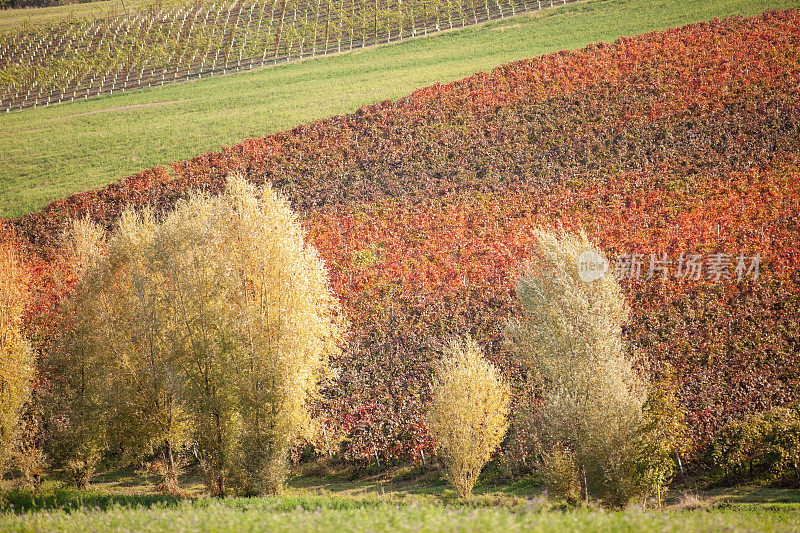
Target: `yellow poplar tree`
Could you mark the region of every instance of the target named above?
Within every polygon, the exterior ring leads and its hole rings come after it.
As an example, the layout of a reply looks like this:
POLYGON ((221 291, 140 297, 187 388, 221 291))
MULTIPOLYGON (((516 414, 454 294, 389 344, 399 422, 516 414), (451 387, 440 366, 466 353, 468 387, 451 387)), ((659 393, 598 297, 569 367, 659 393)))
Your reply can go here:
POLYGON ((18 251, 14 244, 13 236, 8 232, 3 232, 0 236, 0 476, 4 473, 9 459, 12 455, 17 444, 19 416, 23 405, 30 395, 30 386, 34 370, 33 352, 23 336, 21 324, 25 294, 23 274, 18 251))
POLYGON ((435 367, 432 391, 432 405, 428 414, 428 426, 437 443, 437 450, 444 463, 446 476, 462 498, 469 496, 483 467, 502 441, 508 428, 508 418, 510 402, 510 386, 503 379, 498 369, 484 358, 478 344, 471 338, 453 340, 446 348, 442 359, 435 367))
POLYGON ((295 442, 314 433, 309 407, 331 356, 337 349, 344 328, 328 282, 326 268, 314 249, 304 242, 304 232, 288 204, 268 187, 260 191, 233 175, 224 192, 216 196, 194 193, 159 221, 151 211, 125 211, 98 259, 88 269, 78 295, 77 339, 92 363, 94 401, 106 427, 106 440, 124 443, 129 448, 161 450, 167 467, 167 484, 177 487, 173 451, 192 447, 201 464, 211 493, 224 496, 229 486, 247 493, 280 491, 286 476, 290 449, 295 442), (115 436, 115 427, 127 430, 115 436))
MULTIPOLYGON (((534 416, 542 449, 544 479, 553 479, 552 492, 573 499, 572 480, 579 479, 583 499, 593 495, 609 506, 624 506, 631 498, 647 492, 651 483, 645 478, 664 471, 661 466, 670 459, 668 454, 645 451, 641 448, 654 440, 665 439, 677 426, 658 423, 660 418, 675 410, 670 408, 654 417, 651 409, 646 409, 648 397, 656 401, 656 392, 645 375, 637 369, 623 340, 622 328, 630 312, 619 283, 610 275, 582 278, 579 259, 587 254, 604 261, 604 257, 589 243, 585 234, 576 235, 539 231, 537 235, 537 252, 518 276, 516 289, 522 313, 521 319, 510 323, 510 333, 521 355, 527 359, 542 385, 543 400, 534 416)), ((659 492, 663 477, 659 474, 657 485, 659 492)))

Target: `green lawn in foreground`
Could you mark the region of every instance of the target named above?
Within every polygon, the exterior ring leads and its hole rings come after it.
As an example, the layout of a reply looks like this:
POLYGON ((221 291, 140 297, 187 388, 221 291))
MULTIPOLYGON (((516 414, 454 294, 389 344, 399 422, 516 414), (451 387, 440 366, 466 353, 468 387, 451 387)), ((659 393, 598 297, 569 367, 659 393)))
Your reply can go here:
POLYGON ((750 505, 733 504, 710 509, 682 510, 674 506, 663 511, 629 509, 624 511, 610 512, 594 509, 565 510, 551 505, 543 497, 511 498, 502 495, 478 496, 467 502, 424 494, 397 493, 344 495, 325 492, 315 494, 295 491, 280 497, 241 498, 181 500, 156 496, 110 496, 92 492, 63 489, 53 494, 44 494, 33 509, 27 506, 6 507, 5 513, 0 513, 0 531, 162 531, 166 532, 199 531, 471 531, 540 531, 545 532, 576 531, 627 531, 636 532, 659 531, 800 531, 800 524, 796 519, 800 507, 796 504, 768 505, 764 504, 750 505))
POLYGON ((0 115, 0 216, 15 216, 37 209, 55 198, 106 184, 149 167, 191 157, 251 137, 257 137, 331 115, 352 112, 361 105, 401 97, 424 85, 455 80, 515 60, 564 49, 575 49, 596 41, 605 41, 717 17, 755 14, 766 10, 800 5, 800 0, 591 0, 434 36, 341 55, 159 88, 0 115))
POLYGON ((242 533, 247 531, 358 532, 392 532, 396 531, 429 532, 459 531, 492 532, 534 531, 551 533, 566 532, 699 532, 800 531, 797 509, 730 508, 705 511, 652 512, 546 511, 524 510, 514 511, 501 508, 382 504, 351 508, 285 508, 277 498, 230 501, 206 501, 201 504, 183 503, 173 506, 160 506, 148 509, 113 507, 107 510, 49 511, 0 517, 0 529, 7 532, 26 531, 143 531, 173 533, 188 531, 226 531, 242 533))
POLYGON ((323 478, 295 478, 282 497, 177 499, 155 494, 135 475, 109 474, 91 490, 69 489, 48 480, 41 493, 35 494, 26 489, 7 492, 5 503, 0 502, 0 531, 164 531, 169 533, 187 531, 478 531, 572 531, 676 531, 800 531, 798 494, 796 490, 752 487, 718 490, 716 495, 697 498, 706 508, 687 510, 675 495, 670 496, 665 511, 630 509, 618 512, 608 512, 597 509, 568 510, 547 500, 539 487, 529 484, 478 486, 474 497, 468 501, 459 500, 435 472, 408 479, 401 474, 409 469, 401 469, 397 474, 378 475, 366 480, 349 481, 336 475, 323 478), (760 503, 744 504, 753 494, 760 503))

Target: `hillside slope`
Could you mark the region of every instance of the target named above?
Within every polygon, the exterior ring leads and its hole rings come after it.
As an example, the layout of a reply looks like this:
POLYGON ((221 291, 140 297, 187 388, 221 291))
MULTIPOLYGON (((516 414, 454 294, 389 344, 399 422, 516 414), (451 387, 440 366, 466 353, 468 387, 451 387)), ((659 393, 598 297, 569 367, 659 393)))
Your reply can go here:
POLYGON ((350 113, 361 105, 403 97, 419 87, 452 81, 511 61, 566 49, 580 48, 588 44, 718 17, 753 15, 767 9, 800 6, 799 0, 709 0, 687 3, 676 0, 590 0, 540 12, 543 16, 524 16, 388 46, 251 72, 205 79, 176 86, 151 89, 16 113, 0 114, 0 216, 16 216, 41 208, 47 201, 107 184, 146 168, 181 160, 253 137, 259 137, 339 113, 350 113))
POLYGON ((352 324, 348 347, 338 366, 340 379, 327 392, 324 408, 331 427, 349 435, 348 453, 355 457, 408 456, 431 445, 422 421, 429 367, 442 340, 457 334, 472 333, 514 381, 520 399, 526 395, 524 369, 503 340, 504 321, 514 314, 513 270, 532 250, 533 229, 544 227, 582 229, 612 257, 634 312, 626 336, 657 376, 673 368, 698 452, 724 423, 747 412, 796 400, 800 391, 800 252, 796 246, 800 217, 800 11, 792 10, 704 23, 520 61, 446 85, 433 85, 395 102, 387 101, 176 164, 170 169, 157 167, 101 190, 78 194, 12 222, 37 254, 37 303, 29 312, 29 328, 44 333, 56 318, 53 305, 61 293, 57 240, 68 219, 87 215, 110 226, 125 206, 149 204, 166 211, 192 187, 218 191, 229 172, 241 172, 256 183, 270 182, 291 200, 331 270, 332 282, 352 324))

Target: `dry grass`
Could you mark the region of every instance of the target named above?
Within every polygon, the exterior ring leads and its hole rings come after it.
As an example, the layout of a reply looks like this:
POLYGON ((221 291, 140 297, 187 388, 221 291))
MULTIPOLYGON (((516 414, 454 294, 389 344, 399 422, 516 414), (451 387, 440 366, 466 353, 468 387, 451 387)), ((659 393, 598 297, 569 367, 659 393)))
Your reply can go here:
POLYGON ((679 496, 678 500, 669 508, 671 509, 681 511, 706 510, 715 506, 712 501, 702 497, 696 493, 686 493, 686 492, 679 496))

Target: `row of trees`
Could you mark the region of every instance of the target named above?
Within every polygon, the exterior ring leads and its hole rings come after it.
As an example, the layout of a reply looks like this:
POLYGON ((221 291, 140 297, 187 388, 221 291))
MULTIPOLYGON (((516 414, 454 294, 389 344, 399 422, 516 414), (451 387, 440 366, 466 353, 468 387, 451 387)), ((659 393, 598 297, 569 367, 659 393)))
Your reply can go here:
POLYGON ((327 360, 337 350, 344 327, 335 301, 331 295, 324 266, 314 249, 304 244, 303 233, 288 205, 269 188, 259 192, 240 178, 232 178, 223 194, 213 197, 195 193, 159 222, 151 211, 126 211, 109 237, 86 219, 75 223, 70 236, 72 261, 80 279, 75 295, 64 302, 62 333, 47 359, 54 381, 43 410, 49 433, 44 445, 51 467, 65 471, 78 485, 87 485, 104 455, 125 462, 158 455, 166 491, 176 491, 181 457, 190 452, 198 459, 211 494, 224 495, 230 486, 243 493, 278 492, 285 480, 289 449, 299 437, 313 442, 317 436, 309 407, 325 374, 327 360))
MULTIPOLYGON (((239 177, 231 177, 221 195, 193 194, 160 220, 149 210, 126 210, 109 235, 87 219, 75 221, 68 235, 68 255, 78 282, 74 295, 62 302, 63 330, 48 359, 54 378, 42 415, 50 429, 43 447, 51 467, 63 471, 79 486, 87 485, 104 456, 125 464, 156 456, 165 491, 177 493, 180 466, 189 453, 199 462, 211 494, 279 492, 286 478, 290 451, 299 440, 321 447, 331 445, 310 411, 346 326, 329 287, 325 265, 308 244, 289 206, 268 187, 259 191, 239 177)), ((592 248, 586 237, 537 232, 538 249, 516 278, 522 318, 508 324, 508 337, 542 386, 538 407, 517 412, 514 423, 529 425, 540 471, 551 493, 572 502, 593 497, 614 506, 659 490, 671 477, 672 459, 683 435, 682 414, 670 392, 649 383, 623 344, 622 327, 629 313, 619 284, 610 276, 589 282, 580 281, 576 257, 592 248)), ((452 340, 434 369, 428 423, 448 478, 462 496, 468 497, 483 467, 504 440, 510 423, 511 386, 471 338, 452 340)), ((3 249, 4 299, 3 346, 7 353, 2 382, 3 456, 20 449, 13 436, 32 375, 32 356, 20 333, 19 261, 10 245, 3 249)))
MULTIPOLYGON (((224 495, 230 486, 241 493, 278 492, 286 477, 290 450, 300 440, 322 447, 331 445, 309 410, 344 335, 344 321, 328 284, 326 268, 314 249, 307 245, 292 210, 268 187, 261 192, 235 176, 220 195, 193 194, 160 221, 151 210, 125 211, 110 235, 86 219, 75 221, 68 235, 68 256, 78 281, 76 293, 62 303, 62 332, 47 359, 54 381, 47 388, 51 397, 39 402, 49 433, 42 450, 18 439, 21 430, 29 430, 31 414, 20 420, 33 377, 34 357, 21 332, 25 278, 11 235, 2 238, 0 294, 3 357, 0 361, 0 466, 13 457, 26 475, 41 469, 43 451, 52 467, 65 471, 77 485, 87 485, 103 456, 126 462, 157 456, 166 491, 177 492, 180 466, 188 453, 197 458, 212 494, 224 495)), ((525 436, 550 492, 573 502, 594 497, 612 507, 654 493, 660 497, 685 442, 684 415, 669 383, 651 383, 622 337, 629 310, 619 284, 611 275, 587 282, 579 277, 577 257, 593 248, 586 237, 538 231, 532 259, 515 274, 521 317, 508 323, 507 338, 532 373, 539 392, 536 407, 518 408, 513 421, 525 436)), ((479 345, 468 337, 450 342, 434 371, 428 425, 450 480, 464 497, 470 493, 485 463, 503 442, 510 423, 511 387, 496 367, 484 359, 479 345)), ((744 466, 798 471, 798 420, 794 409, 780 408, 727 426, 714 444, 714 461, 727 472, 741 473, 744 466)))
MULTIPOLYGON (((177 477, 188 453, 198 460, 212 494, 278 492, 286 478, 290 450, 300 440, 323 448, 333 444, 309 410, 344 335, 344 321, 329 287, 324 264, 308 244, 288 204, 268 187, 261 192, 235 176, 218 197, 195 193, 160 221, 151 210, 125 211, 110 235, 86 219, 75 221, 67 237, 67 255, 78 282, 75 294, 62 303, 62 332, 47 359, 53 379, 38 416, 49 428, 42 448, 21 437, 35 417, 24 409, 34 375, 34 354, 22 334, 25 275, 12 235, 4 233, 0 250, 0 341, 0 467, 15 462, 29 478, 40 474, 45 454, 52 468, 64 471, 77 485, 87 485, 103 456, 124 463, 156 457, 166 492, 179 492, 177 477)), ((684 414, 668 382, 652 383, 622 338, 629 309, 619 284, 611 275, 587 282, 581 279, 576 258, 593 248, 585 236, 538 232, 532 259, 515 273, 521 318, 508 322, 507 339, 532 373, 539 394, 535 407, 520 405, 510 421, 511 388, 499 369, 483 358, 480 345, 470 338, 452 340, 434 369, 427 423, 450 481, 462 496, 468 496, 485 464, 504 440, 511 421, 537 461, 537 467, 551 494, 573 502, 595 498, 610 506, 622 505, 634 497, 659 496, 673 474, 673 460, 685 445, 684 414)), ((727 474, 740 475, 745 469, 798 470, 797 409, 781 408, 727 425, 713 445, 713 459, 727 474)))
POLYGON ((738 481, 766 474, 774 480, 782 478, 788 471, 796 483, 800 483, 800 403, 783 407, 775 407, 766 411, 754 413, 740 420, 733 420, 718 433, 711 449, 711 455, 715 466, 721 470, 726 482, 738 481))
MULTIPOLYGON (((508 333, 520 356, 528 362, 541 389, 541 400, 536 409, 521 410, 517 422, 529 425, 539 469, 551 494, 573 503, 593 497, 610 506, 622 506, 635 497, 644 499, 655 492, 661 506, 661 488, 671 479, 674 465, 672 458, 686 438, 682 412, 670 390, 649 381, 624 346, 622 332, 629 310, 619 285, 611 275, 588 282, 579 277, 578 258, 583 253, 593 250, 585 235, 554 234, 542 231, 536 233, 538 249, 518 274, 516 288, 523 317, 509 324, 508 333)), ((493 365, 483 360, 476 342, 451 343, 436 371, 429 425, 436 439, 450 479, 463 497, 469 494, 485 462, 502 441, 508 426, 510 388, 493 365)))

